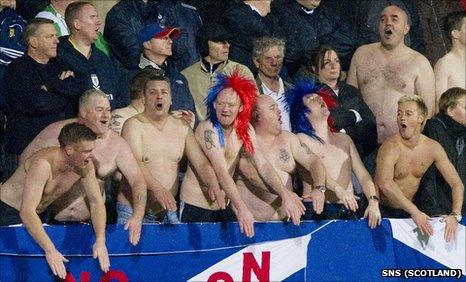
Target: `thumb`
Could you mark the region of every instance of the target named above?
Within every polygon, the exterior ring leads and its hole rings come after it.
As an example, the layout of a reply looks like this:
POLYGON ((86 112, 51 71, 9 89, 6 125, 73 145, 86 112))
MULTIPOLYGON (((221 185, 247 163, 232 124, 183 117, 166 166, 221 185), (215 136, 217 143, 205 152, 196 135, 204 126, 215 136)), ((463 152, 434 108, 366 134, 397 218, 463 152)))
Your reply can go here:
POLYGON ((67 260, 62 254, 62 261, 67 262, 69 262, 68 258, 67 260))
POLYGON ((368 216, 368 210, 366 209, 364 213, 364 218, 367 218, 368 216))

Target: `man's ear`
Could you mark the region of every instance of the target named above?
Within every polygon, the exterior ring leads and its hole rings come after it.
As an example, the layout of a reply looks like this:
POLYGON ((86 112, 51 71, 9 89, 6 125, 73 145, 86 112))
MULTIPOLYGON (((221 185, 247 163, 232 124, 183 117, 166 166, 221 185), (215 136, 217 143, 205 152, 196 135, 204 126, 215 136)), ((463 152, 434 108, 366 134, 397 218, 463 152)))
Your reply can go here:
POLYGON ((410 25, 408 24, 406 24, 403 31, 404 35, 407 35, 409 33, 410 29, 410 25))
POLYGON ((70 145, 66 145, 64 149, 66 155, 69 156, 73 153, 73 147, 70 145))
POLYGON ((38 41, 37 37, 33 36, 31 36, 28 41, 28 46, 33 48, 37 48, 38 42, 38 41))
POLYGON ((239 112, 242 112, 244 108, 245 107, 241 104, 239 108, 239 112))
POLYGON ((151 44, 150 40, 148 41, 146 41, 142 44, 144 48, 150 50, 151 48, 151 44))
POLYGON ((258 59, 253 57, 252 59, 254 64, 255 65, 258 70, 259 68, 259 60, 258 59))
POLYGON ((451 38, 454 39, 458 39, 460 36, 460 31, 458 30, 452 30, 451 33, 451 38))

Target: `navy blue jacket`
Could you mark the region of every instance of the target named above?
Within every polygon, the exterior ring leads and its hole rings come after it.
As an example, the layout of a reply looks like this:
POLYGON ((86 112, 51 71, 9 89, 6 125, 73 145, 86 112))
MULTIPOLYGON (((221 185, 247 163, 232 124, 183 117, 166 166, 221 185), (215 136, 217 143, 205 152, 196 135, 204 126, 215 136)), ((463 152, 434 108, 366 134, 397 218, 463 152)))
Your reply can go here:
POLYGON ((60 37, 60 42, 58 46, 58 57, 65 61, 71 66, 73 71, 77 71, 87 76, 86 85, 87 89, 97 88, 109 95, 111 107, 114 109, 124 107, 128 105, 130 101, 129 96, 129 91, 127 91, 126 81, 127 73, 122 69, 115 67, 109 57, 107 56, 93 45, 90 58, 88 59, 77 50, 76 50, 68 39, 69 36, 60 37))
POLYGON ((11 62, 13 60, 23 55, 26 48, 25 47, 22 41, 22 33, 26 24, 22 17, 15 11, 7 8, 0 11, 0 110, 4 109, 6 106, 2 85, 3 77, 7 67, 11 62))
POLYGON ((60 80, 59 76, 63 71, 71 69, 69 65, 57 58, 53 58, 45 65, 39 64, 26 54, 22 57, 17 59, 10 64, 4 77, 5 81, 4 87, 7 106, 7 122, 6 135, 7 137, 6 152, 17 155, 21 154, 24 149, 43 128, 56 121, 76 116, 77 112, 79 95, 83 94, 86 76, 75 72, 75 77, 70 77, 64 80, 60 80))
POLYGON ((356 47, 355 42, 348 27, 343 24, 335 11, 328 9, 325 5, 325 1, 309 15, 304 11, 302 6, 295 1, 290 0, 284 3, 277 9, 272 9, 271 15, 273 32, 275 35, 286 39, 286 47, 284 64, 289 72, 289 76, 294 76, 305 64, 311 60, 312 54, 315 48, 322 44, 329 44, 333 45, 341 56, 343 70, 347 70, 351 61, 351 57, 356 47))

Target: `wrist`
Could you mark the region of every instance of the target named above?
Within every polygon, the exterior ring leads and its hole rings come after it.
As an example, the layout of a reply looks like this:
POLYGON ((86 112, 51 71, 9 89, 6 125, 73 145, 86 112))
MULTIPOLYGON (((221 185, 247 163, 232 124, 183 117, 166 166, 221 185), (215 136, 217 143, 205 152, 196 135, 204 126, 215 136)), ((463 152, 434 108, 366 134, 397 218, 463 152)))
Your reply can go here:
POLYGON ((448 215, 451 216, 458 222, 460 222, 462 219, 462 215, 458 212, 453 212, 448 215))
POLYGON ((318 191, 325 194, 325 193, 327 189, 328 188, 324 185, 315 185, 314 188, 314 190, 318 191))

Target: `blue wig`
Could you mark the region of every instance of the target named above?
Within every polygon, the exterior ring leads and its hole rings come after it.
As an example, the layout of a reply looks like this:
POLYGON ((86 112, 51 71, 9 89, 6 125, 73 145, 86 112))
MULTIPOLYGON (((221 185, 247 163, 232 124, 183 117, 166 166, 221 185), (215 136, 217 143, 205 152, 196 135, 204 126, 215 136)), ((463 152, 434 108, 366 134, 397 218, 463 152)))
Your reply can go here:
MULTIPOLYGON (((295 82, 294 86, 289 90, 287 92, 285 96, 286 106, 287 111, 290 113, 290 121, 293 134, 294 133, 303 133, 317 140, 322 143, 325 143, 320 137, 316 135, 315 130, 305 115, 311 111, 304 105, 303 98, 307 95, 314 93, 320 95, 329 108, 333 108, 335 104, 335 101, 329 91, 324 88, 324 85, 314 80, 307 80, 303 79, 295 82)), ((331 129, 333 132, 333 121, 329 118, 328 122, 331 129)))

